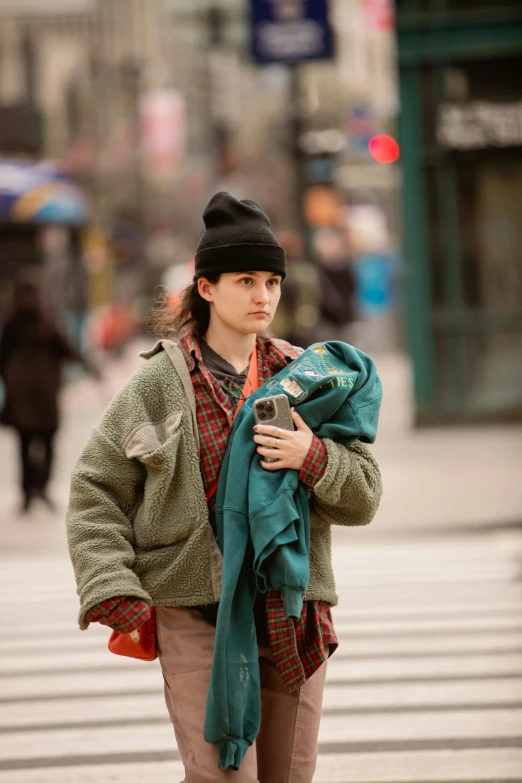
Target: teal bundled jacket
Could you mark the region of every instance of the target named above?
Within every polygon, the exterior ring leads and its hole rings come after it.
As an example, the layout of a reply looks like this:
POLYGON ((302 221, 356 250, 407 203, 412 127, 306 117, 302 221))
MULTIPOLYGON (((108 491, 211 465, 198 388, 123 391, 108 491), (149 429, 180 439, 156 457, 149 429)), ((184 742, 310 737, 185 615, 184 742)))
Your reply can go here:
POLYGON ((254 416, 252 408, 254 399, 284 393, 316 435, 347 446, 357 439, 371 443, 375 441, 382 391, 373 361, 361 351, 343 342, 327 342, 313 345, 254 393, 240 410, 233 427, 221 469, 216 502, 216 518, 218 541, 224 560, 222 595, 218 615, 213 665, 208 695, 204 734, 207 741, 217 746, 220 769, 238 769, 247 750, 256 738, 260 723, 260 689, 257 645, 253 608, 257 591, 278 590, 283 594, 286 617, 299 618, 309 577, 310 519, 307 488, 300 480, 297 470, 266 471, 261 467, 253 436, 254 416))

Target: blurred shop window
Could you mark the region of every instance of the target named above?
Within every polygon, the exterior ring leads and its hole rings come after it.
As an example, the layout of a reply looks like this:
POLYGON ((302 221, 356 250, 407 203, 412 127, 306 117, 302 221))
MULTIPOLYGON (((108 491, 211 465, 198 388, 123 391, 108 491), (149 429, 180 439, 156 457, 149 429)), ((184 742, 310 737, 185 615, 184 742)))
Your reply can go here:
POLYGON ((462 245, 462 286, 464 307, 483 313, 483 319, 490 327, 476 334, 464 334, 463 343, 470 398, 473 407, 479 410, 494 407, 504 408, 515 407, 520 399, 522 342, 521 320, 522 308, 522 266, 520 262, 520 248, 522 244, 522 201, 520 197, 522 178, 522 161, 506 160, 502 164, 485 161, 459 170, 457 179, 459 196, 462 245))
POLYGON ((462 62, 444 70, 444 81, 438 79, 434 68, 423 71, 424 141, 427 150, 437 150, 439 163, 425 171, 432 292, 436 321, 434 343, 437 372, 436 393, 440 405, 449 409, 465 405, 477 412, 499 409, 506 414, 520 406, 522 339, 522 267, 520 263, 520 249, 522 242, 522 201, 520 197, 522 182, 522 106, 519 74, 522 68, 522 57, 518 55, 491 60, 462 62))
POLYGON ((486 162, 461 169, 458 174, 459 202, 461 206, 460 218, 463 241, 463 269, 465 306, 507 311, 522 309, 522 265, 520 261, 520 249, 522 245, 522 200, 520 196, 522 184, 522 161, 513 160, 500 163, 486 162))

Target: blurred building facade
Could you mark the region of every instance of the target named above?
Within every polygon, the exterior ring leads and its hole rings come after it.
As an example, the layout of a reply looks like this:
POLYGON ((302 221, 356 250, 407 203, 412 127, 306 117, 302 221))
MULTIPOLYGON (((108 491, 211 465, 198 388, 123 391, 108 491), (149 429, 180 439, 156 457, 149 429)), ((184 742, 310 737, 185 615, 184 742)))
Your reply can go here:
POLYGON ((404 242, 407 266, 408 340, 413 360, 417 418, 418 423, 513 419, 522 415, 522 167, 522 8, 519 0, 503 0, 468 3, 463 0, 401 0, 396 4, 401 104, 400 134, 403 172, 404 242))
POLYGON ((143 93, 147 84, 159 84, 162 63, 158 37, 161 27, 155 14, 156 6, 143 0, 73 0, 69 1, 0 0, 0 154, 4 163, 12 163, 12 171, 28 171, 32 162, 35 177, 42 162, 57 168, 61 176, 68 176, 77 184, 90 207, 84 219, 71 226, 55 216, 50 221, 40 213, 25 221, 2 219, 3 257, 12 259, 7 268, 28 264, 41 270, 44 292, 52 288, 46 279, 57 280, 48 270, 58 245, 62 259, 61 294, 55 303, 57 320, 79 322, 83 330, 88 309, 107 306, 114 300, 135 300, 146 279, 144 214, 146 197, 139 139, 143 93), (13 235, 24 252, 13 252, 13 235))
POLYGON ((374 133, 393 132, 397 101, 396 96, 391 0, 330 0, 330 16, 336 39, 335 59, 306 63, 294 68, 279 64, 258 67, 250 54, 250 2, 239 0, 0 0, 0 112, 7 121, 0 123, 0 156, 37 161, 55 161, 79 183, 90 205, 90 217, 80 242, 89 286, 88 305, 94 308, 143 296, 142 310, 149 308, 151 291, 173 264, 187 265, 201 231, 201 210, 212 191, 226 189, 238 197, 252 197, 268 208, 276 231, 304 230, 303 255, 315 253, 313 238, 317 230, 335 232, 343 262, 397 251, 399 243, 398 168, 377 164, 368 153, 368 141, 374 133))

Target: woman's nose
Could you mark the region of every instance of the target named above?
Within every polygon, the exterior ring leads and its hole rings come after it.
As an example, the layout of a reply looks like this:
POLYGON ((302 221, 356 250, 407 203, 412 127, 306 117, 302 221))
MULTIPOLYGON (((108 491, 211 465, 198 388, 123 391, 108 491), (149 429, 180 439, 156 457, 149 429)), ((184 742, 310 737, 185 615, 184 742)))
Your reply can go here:
POLYGON ((269 301, 269 293, 266 287, 267 286, 263 286, 256 288, 254 295, 255 301, 260 303, 269 301))

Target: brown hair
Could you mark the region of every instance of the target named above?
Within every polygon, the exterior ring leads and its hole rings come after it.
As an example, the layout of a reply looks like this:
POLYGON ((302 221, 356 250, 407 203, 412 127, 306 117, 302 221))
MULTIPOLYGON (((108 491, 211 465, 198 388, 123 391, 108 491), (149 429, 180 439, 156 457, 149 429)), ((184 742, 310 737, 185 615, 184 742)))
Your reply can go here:
MULTIPOLYGON (((203 337, 208 329, 210 318, 210 304, 199 295, 197 280, 181 291, 179 303, 173 305, 171 294, 165 290, 159 296, 154 310, 151 317, 151 326, 154 334, 160 338, 175 338, 180 337, 190 331, 197 337, 203 337)), ((210 278, 206 278, 211 284, 219 281, 220 275, 210 278)))

